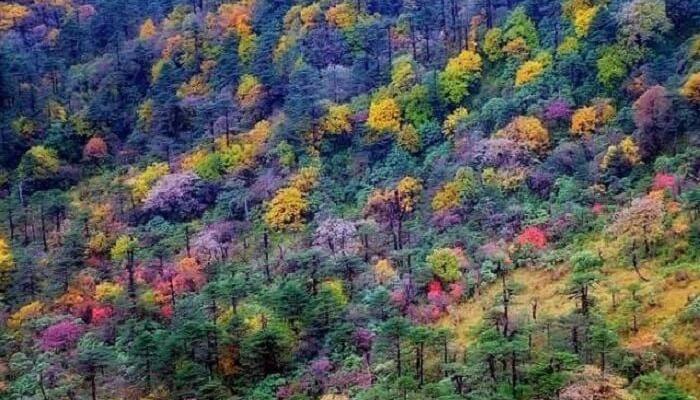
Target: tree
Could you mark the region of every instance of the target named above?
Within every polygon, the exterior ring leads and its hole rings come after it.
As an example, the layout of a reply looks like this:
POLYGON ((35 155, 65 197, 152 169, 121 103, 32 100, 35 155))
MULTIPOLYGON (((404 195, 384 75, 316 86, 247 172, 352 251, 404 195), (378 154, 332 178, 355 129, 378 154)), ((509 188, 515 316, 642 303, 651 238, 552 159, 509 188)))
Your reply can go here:
POLYGON ((107 145, 103 139, 99 137, 92 137, 87 143, 83 149, 83 158, 93 161, 99 161, 105 158, 108 154, 108 150, 107 145))
POLYGON ((84 329, 81 325, 69 320, 65 320, 48 327, 41 334, 41 347, 46 351, 57 351, 69 349, 78 342, 83 333, 84 329))
POLYGON ((654 244, 661 240, 665 234, 664 221, 665 212, 662 200, 657 196, 650 194, 640 198, 634 199, 630 205, 617 213, 614 222, 608 227, 608 232, 614 235, 621 245, 620 250, 621 254, 629 254, 632 259, 632 264, 640 279, 645 280, 639 269, 640 250, 642 250, 641 256, 645 257, 650 255, 654 244))
POLYGON ((401 129, 401 111, 397 102, 391 98, 384 98, 372 102, 369 109, 367 124, 369 128, 380 134, 395 133, 401 129))
POLYGON ((469 94, 469 88, 481 77, 482 63, 481 57, 475 52, 468 50, 463 50, 459 55, 449 60, 444 71, 440 73, 439 78, 440 88, 444 97, 453 103, 458 104, 469 94))
POLYGON ((531 60, 522 64, 518 69, 516 73, 515 80, 515 86, 519 87, 531 82, 540 76, 544 71, 545 66, 542 62, 535 60, 531 60))
POLYGON ((572 274, 569 283, 569 292, 572 297, 580 299, 581 305, 580 311, 584 316, 588 316, 591 304, 590 293, 591 289, 601 279, 600 270, 603 264, 602 259, 594 253, 585 249, 573 255, 570 260, 572 268, 572 274))
POLYGON ((57 154, 55 150, 39 145, 40 146, 35 146, 28 150, 23 156, 18 167, 18 170, 23 179, 34 179, 41 180, 54 177, 58 172, 60 166, 60 162, 57 154))
POLYGON ((261 329, 243 339, 241 351, 241 363, 245 367, 246 375, 254 379, 259 379, 268 375, 282 372, 289 361, 291 346, 289 339, 289 334, 283 330, 281 326, 267 322, 266 317, 262 315, 263 321, 263 325, 261 329))
POLYGON ((700 104, 700 72, 696 72, 698 73, 691 74, 681 88, 680 93, 690 101, 690 102, 700 104))
POLYGON ((531 246, 537 249, 544 249, 547 245, 547 237, 544 231, 538 227, 532 226, 524 229, 516 239, 516 243, 522 246, 531 246))
POLYGON ((388 190, 384 189, 375 190, 368 199, 365 208, 365 214, 374 216, 377 222, 388 225, 393 237, 395 251, 403 248, 403 223, 407 215, 413 212, 419 196, 422 190, 422 185, 418 180, 412 177, 406 177, 397 183, 396 188, 388 190))
POLYGON ((495 137, 509 139, 522 144, 533 152, 541 154, 549 148, 549 132, 542 124, 540 120, 534 117, 519 116, 515 118, 512 122, 495 134, 495 137))
POLYGON ((264 217, 266 222, 272 229, 279 230, 289 230, 293 231, 302 229, 305 220, 305 216, 309 209, 309 205, 302 192, 298 189, 294 187, 287 187, 289 188, 280 189, 267 206, 267 210, 264 217))
POLYGON ((655 154, 658 150, 662 148, 667 140, 666 134, 671 127, 672 121, 671 109, 672 107, 672 102, 665 88, 659 85, 655 85, 646 90, 633 104, 634 117, 634 121, 639 131, 640 145, 647 155, 655 154))
POLYGON ((351 117, 352 117, 352 111, 349 105, 344 104, 338 105, 333 104, 328 107, 327 113, 321 124, 321 129, 326 133, 334 135, 348 134, 352 132, 353 128, 351 117))
POLYGON ((151 38, 157 34, 157 28, 152 19, 150 17, 144 21, 139 30, 139 40, 147 40, 151 38))
POLYGON ((20 4, 12 3, 2 3, 0 6, 0 31, 4 31, 15 28, 18 25, 26 18, 30 15, 30 11, 27 7, 20 4))
POLYGON ((461 268, 459 260, 454 249, 446 248, 439 248, 433 250, 431 254, 427 256, 426 261, 430 266, 433 273, 444 282, 447 283, 453 282, 457 280, 461 277, 461 268))
POLYGON ((469 113, 467 109, 463 107, 459 107, 449 114, 443 123, 443 131, 446 137, 451 138, 455 136, 455 135, 462 127, 461 125, 465 123, 469 117, 469 113))
POLYGON ((666 5, 665 1, 659 0, 632 0, 624 5, 617 16, 618 22, 620 26, 620 31, 630 43, 644 43, 657 38, 671 29, 672 25, 666 15, 666 5))
POLYGON ((388 349, 393 348, 394 362, 397 376, 403 376, 402 343, 402 342, 409 333, 410 324, 403 317, 392 317, 381 325, 379 328, 379 335, 388 349))
POLYGON ((109 347, 105 344, 93 333, 88 333, 82 337, 78 343, 77 362, 80 371, 87 375, 87 379, 89 380, 91 389, 91 400, 97 400, 97 387, 96 380, 97 372, 109 366, 112 362, 114 355, 109 347))
POLYGON ((610 121, 615 115, 615 108, 606 101, 600 101, 591 106, 583 107, 575 111, 571 120, 571 133, 578 136, 588 137, 600 127, 610 121))
POLYGON ((10 275, 14 267, 14 262, 10 247, 4 237, 0 237, 0 288, 5 289, 10 283, 10 275))
POLYGON ((617 345, 619 340, 617 334, 603 323, 593 325, 591 332, 591 345, 594 351, 600 355, 600 369, 603 377, 605 377, 608 355, 614 350, 617 345))

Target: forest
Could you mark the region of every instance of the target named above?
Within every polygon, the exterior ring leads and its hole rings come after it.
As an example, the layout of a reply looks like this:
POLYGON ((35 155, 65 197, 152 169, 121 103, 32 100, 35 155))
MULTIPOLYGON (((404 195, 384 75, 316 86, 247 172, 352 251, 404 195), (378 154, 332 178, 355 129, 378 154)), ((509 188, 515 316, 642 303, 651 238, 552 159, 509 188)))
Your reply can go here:
POLYGON ((700 0, 0 0, 0 400, 700 400, 700 0))

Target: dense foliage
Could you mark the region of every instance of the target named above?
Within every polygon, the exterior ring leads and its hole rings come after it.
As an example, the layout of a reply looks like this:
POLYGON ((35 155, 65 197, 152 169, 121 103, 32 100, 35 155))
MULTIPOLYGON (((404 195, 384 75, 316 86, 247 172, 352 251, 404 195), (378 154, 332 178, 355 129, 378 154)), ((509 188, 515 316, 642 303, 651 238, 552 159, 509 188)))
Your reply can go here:
POLYGON ((305 0, 0 0, 0 399, 248 399, 252 400, 591 399, 690 400, 700 394, 700 0, 305 0))

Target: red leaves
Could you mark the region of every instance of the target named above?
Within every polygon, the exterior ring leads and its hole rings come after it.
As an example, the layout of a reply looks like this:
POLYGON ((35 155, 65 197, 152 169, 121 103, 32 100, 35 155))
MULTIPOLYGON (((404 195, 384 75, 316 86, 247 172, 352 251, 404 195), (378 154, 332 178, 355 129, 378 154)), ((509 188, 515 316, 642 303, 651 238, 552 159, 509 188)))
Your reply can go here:
POLYGON ((544 249, 547 245, 547 238, 545 232, 541 229, 537 227, 532 226, 525 229, 516 239, 516 243, 522 246, 529 245, 537 249, 544 249))

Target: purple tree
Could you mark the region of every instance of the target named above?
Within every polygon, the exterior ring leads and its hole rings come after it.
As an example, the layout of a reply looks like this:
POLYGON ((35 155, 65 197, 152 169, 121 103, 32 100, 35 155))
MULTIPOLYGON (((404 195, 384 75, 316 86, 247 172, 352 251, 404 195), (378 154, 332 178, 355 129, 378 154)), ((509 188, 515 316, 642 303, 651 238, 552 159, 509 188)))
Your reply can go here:
POLYGON ((198 216, 215 200, 215 190, 213 186, 203 181, 192 172, 167 175, 161 178, 151 190, 144 201, 143 210, 146 214, 153 214, 160 215, 167 218, 185 219, 198 216))
POLYGON ((72 347, 81 337, 84 331, 83 327, 72 321, 66 320, 50 326, 41 333, 40 346, 43 350, 48 351, 63 350, 72 347))
POLYGON ((556 122, 554 121, 566 120, 570 118, 572 114, 572 111, 570 106, 565 100, 561 99, 555 99, 548 104, 545 109, 544 113, 544 117, 547 121, 556 122))

